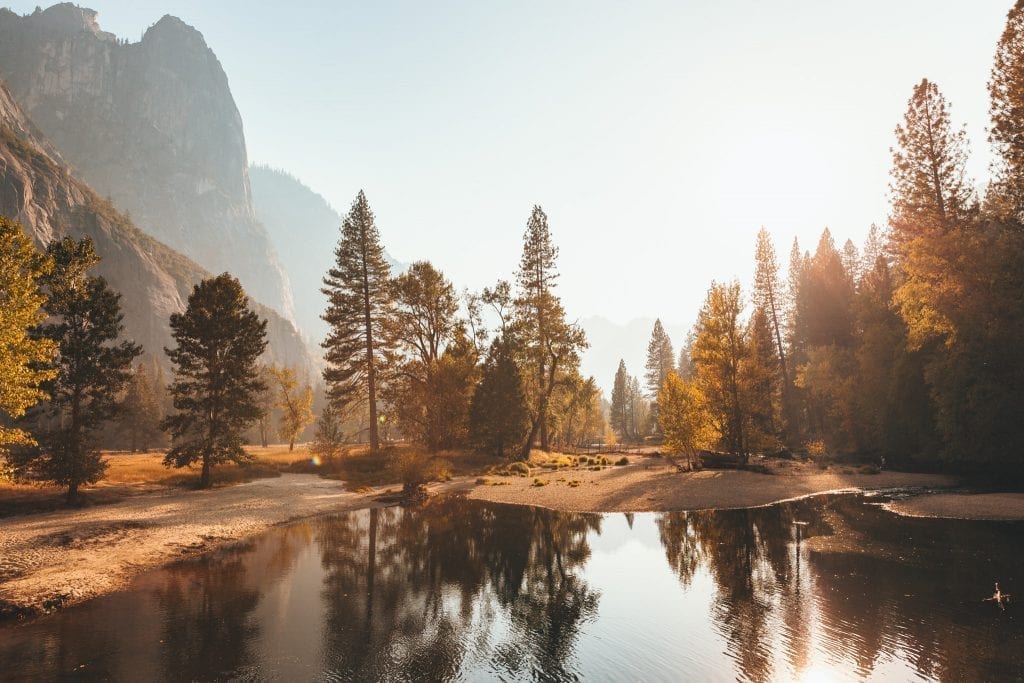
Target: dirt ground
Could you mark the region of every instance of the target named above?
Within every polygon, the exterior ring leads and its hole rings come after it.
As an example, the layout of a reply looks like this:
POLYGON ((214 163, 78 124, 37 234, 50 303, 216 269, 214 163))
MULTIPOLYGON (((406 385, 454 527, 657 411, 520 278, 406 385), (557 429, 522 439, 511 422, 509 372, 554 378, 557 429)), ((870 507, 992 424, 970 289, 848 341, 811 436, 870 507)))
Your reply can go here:
POLYGON ((955 479, 940 475, 892 472, 861 474, 852 468, 834 467, 824 471, 810 464, 782 461, 771 465, 771 475, 739 470, 707 470, 684 474, 662 459, 630 455, 630 466, 606 468, 600 471, 580 470, 564 470, 533 472, 530 477, 487 477, 488 483, 466 487, 468 497, 496 502, 533 505, 568 511, 593 512, 631 512, 737 508, 758 506, 827 491, 851 489, 873 490, 902 487, 948 487, 957 484, 955 479), (534 479, 547 483, 538 487, 534 479))
POLYGON ((984 520, 1024 520, 1024 493, 947 493, 937 492, 893 502, 885 506, 894 512, 908 516, 984 520))
POLYGON ((202 491, 170 488, 104 505, 0 519, 0 611, 11 613, 31 613, 80 601, 122 588, 135 573, 232 541, 248 537, 277 524, 314 515, 375 506, 370 496, 345 491, 341 482, 321 479, 311 475, 286 474, 276 477, 202 491))
MULTIPOLYGON (((345 490, 344 483, 307 474, 289 474, 196 492, 179 486, 152 486, 126 459, 117 464, 125 470, 113 473, 118 486, 132 486, 130 479, 138 475, 137 493, 102 505, 0 518, 0 614, 28 614, 77 602, 120 589, 138 572, 256 534, 268 527, 304 517, 380 505, 373 498, 385 490, 381 486, 362 493, 345 490)), ((430 486, 431 494, 460 493, 472 499, 539 506, 568 511, 656 511, 757 506, 816 493, 846 489, 879 489, 911 486, 940 487, 956 485, 956 480, 944 476, 885 472, 867 475, 850 468, 820 469, 812 465, 789 462, 773 463, 770 474, 731 470, 710 470, 684 474, 660 458, 631 455, 627 466, 606 467, 598 471, 582 468, 548 470, 536 466, 528 477, 489 475, 484 477, 466 476, 430 486)))

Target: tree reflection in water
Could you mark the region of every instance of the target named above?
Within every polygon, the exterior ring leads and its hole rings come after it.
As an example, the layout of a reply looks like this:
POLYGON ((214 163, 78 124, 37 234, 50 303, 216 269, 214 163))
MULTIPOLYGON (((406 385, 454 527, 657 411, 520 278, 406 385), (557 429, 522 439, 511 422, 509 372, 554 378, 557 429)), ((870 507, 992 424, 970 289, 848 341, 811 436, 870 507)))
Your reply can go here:
POLYGON ((1016 653, 1024 652, 1024 632, 992 610, 984 610, 978 598, 988 586, 989 576, 1021 576, 1020 533, 1008 533, 1000 524, 899 518, 855 496, 830 496, 747 510, 660 513, 656 521, 668 563, 687 588, 698 572, 707 571, 717 587, 711 614, 742 679, 757 681, 798 676, 809 667, 814 654, 828 667, 866 678, 893 659, 906 658, 921 676, 953 680, 993 680, 1021 669, 1016 653), (792 524, 806 520, 803 544, 798 549, 792 524), (984 556, 983 571, 979 576, 979 555, 984 556))
POLYGON ((600 516, 557 513, 536 508, 479 506, 457 499, 434 500, 421 509, 390 508, 350 514, 320 522, 316 537, 325 571, 323 596, 327 606, 324 669, 343 679, 433 680, 456 678, 468 658, 489 652, 490 661, 473 664, 499 674, 557 680, 573 677, 574 649, 581 625, 596 614, 598 597, 579 572, 589 557, 588 533, 600 530, 600 516), (497 614, 502 614, 500 628, 494 623, 497 614))

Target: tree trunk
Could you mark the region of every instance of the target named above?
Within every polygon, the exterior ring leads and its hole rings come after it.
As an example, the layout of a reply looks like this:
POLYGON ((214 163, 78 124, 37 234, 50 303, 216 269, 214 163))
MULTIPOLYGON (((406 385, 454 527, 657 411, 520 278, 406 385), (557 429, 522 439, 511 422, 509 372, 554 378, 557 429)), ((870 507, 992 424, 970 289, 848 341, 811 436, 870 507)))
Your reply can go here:
POLYGON ((291 452, 294 450, 294 446, 295 440, 293 437, 289 442, 289 452, 291 452))
POLYGON ((67 503, 70 504, 77 502, 78 498, 78 490, 79 486, 78 482, 73 482, 69 484, 67 496, 67 503))
POLYGON ((211 481, 211 467, 208 453, 204 453, 203 458, 203 462, 200 483, 200 488, 205 489, 210 487, 211 481))

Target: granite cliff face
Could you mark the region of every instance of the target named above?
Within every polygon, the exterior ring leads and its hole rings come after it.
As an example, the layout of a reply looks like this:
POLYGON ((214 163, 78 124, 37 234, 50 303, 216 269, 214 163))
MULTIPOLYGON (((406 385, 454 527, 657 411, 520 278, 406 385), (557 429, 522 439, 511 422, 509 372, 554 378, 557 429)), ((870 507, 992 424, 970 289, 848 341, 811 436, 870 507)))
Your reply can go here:
POLYGON ((0 79, 6 81, 15 100, 73 168, 73 172, 152 235, 213 272, 231 271, 254 299, 275 309, 288 319, 295 319, 289 281, 265 232, 255 216, 250 191, 243 125, 221 65, 198 31, 176 18, 165 15, 136 43, 121 41, 99 29, 96 12, 65 3, 24 17, 0 8, 0 79))
MULTIPOLYGON (((182 311, 194 284, 211 274, 190 259, 136 228, 131 221, 75 177, 55 147, 47 141, 16 102, 7 88, 0 84, 0 214, 13 218, 41 245, 65 235, 92 237, 102 260, 98 270, 122 296, 121 306, 125 316, 126 336, 143 345, 146 352, 166 362, 162 348, 173 345, 169 328, 169 315, 182 311)), ((292 323, 265 306, 256 305, 255 309, 268 320, 268 360, 294 365, 308 373, 314 368, 314 361, 292 323)))

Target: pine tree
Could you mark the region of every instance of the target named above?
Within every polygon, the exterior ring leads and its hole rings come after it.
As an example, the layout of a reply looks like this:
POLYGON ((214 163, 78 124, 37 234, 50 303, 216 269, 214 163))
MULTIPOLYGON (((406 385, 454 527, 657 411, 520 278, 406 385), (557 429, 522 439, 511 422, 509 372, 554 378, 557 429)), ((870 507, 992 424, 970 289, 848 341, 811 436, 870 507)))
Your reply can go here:
POLYGON ((952 124, 948 104, 935 84, 924 79, 914 87, 903 123, 896 128, 897 145, 892 150, 891 191, 892 195, 891 238, 897 253, 904 257, 913 246, 914 240, 936 233, 944 233, 966 222, 973 213, 976 202, 972 184, 966 176, 967 142, 965 127, 955 129, 952 124))
POLYGON ((861 272, 861 258, 858 249, 851 239, 847 239, 843 247, 842 256, 842 263, 851 287, 853 289, 860 278, 861 272))
POLYGON ((625 440, 631 437, 629 417, 629 376, 624 362, 621 358, 614 378, 609 419, 610 427, 618 433, 621 439, 625 440))
POLYGON ((860 270, 862 275, 871 273, 876 267, 879 258, 884 256, 884 243, 882 234, 877 225, 873 223, 870 227, 862 252, 860 270))
POLYGON ((994 181, 989 204, 998 210, 1000 206, 1016 223, 1024 223, 1024 2, 1017 0, 1008 14, 1006 26, 997 46, 994 63, 988 85, 991 102, 990 109, 991 123, 989 137, 997 157, 993 170, 994 181))
POLYGON ((645 380, 651 397, 656 398, 662 384, 670 371, 674 370, 675 360, 673 347, 670 339, 663 327, 661 321, 657 319, 654 325, 648 347, 645 380))
POLYGON ((315 434, 309 450, 329 469, 333 467, 336 461, 344 452, 345 437, 343 429, 341 417, 334 406, 328 402, 317 421, 315 434))
POLYGON ((386 351, 386 337, 382 328, 391 306, 390 269, 385 259, 374 217, 364 193, 360 190, 342 224, 340 241, 335 251, 336 265, 326 275, 322 292, 328 296, 329 304, 323 318, 332 329, 322 345, 326 350, 327 367, 322 374, 328 386, 328 397, 338 407, 348 410, 365 404, 369 411, 369 442, 371 451, 379 450, 378 409, 378 379, 382 351, 386 351))
POLYGON ((50 398, 36 410, 33 419, 40 448, 31 452, 32 466, 42 478, 67 487, 68 502, 76 501, 80 485, 97 482, 107 470, 98 446, 97 431, 117 415, 120 408, 118 397, 130 380, 132 362, 142 351, 141 347, 129 341, 115 342, 123 331, 119 294, 110 290, 105 279, 87 274, 100 260, 90 239, 76 240, 66 237, 50 243, 46 251, 53 263, 53 270, 43 278, 48 297, 44 307, 49 320, 38 328, 39 335, 53 341, 58 347, 57 375, 43 386, 50 398))
POLYGON ((499 457, 503 457, 519 448, 530 429, 530 421, 520 373, 508 340, 500 338, 493 342, 483 365, 480 381, 471 400, 469 415, 469 427, 471 439, 481 448, 499 457))
POLYGON ((759 305, 751 316, 746 333, 748 349, 746 361, 741 368, 741 385, 744 402, 744 412, 750 423, 750 435, 748 439, 752 449, 776 447, 779 443, 778 408, 781 378, 778 372, 779 363, 774 335, 767 311, 759 305))
POLYGON ((524 236, 523 250, 517 277, 518 292, 515 300, 516 322, 516 338, 520 344, 523 357, 523 378, 531 414, 531 428, 529 436, 523 446, 523 459, 527 458, 535 440, 539 435, 541 450, 548 450, 548 406, 552 393, 564 374, 570 373, 578 367, 580 352, 587 347, 585 333, 575 325, 567 323, 561 301, 555 293, 558 275, 556 264, 558 251, 551 238, 546 215, 540 206, 534 206, 524 236))
MULTIPOLYGON (((774 245, 768 232, 763 226, 758 233, 755 251, 755 271, 753 297, 753 302, 756 308, 763 310, 770 325, 770 337, 775 343, 778 384, 782 393, 782 405, 786 430, 790 438, 794 437, 798 429, 796 422, 798 413, 791 385, 792 381, 784 342, 783 320, 791 319, 782 294, 774 245)), ((799 247, 795 239, 791 256, 791 273, 793 268, 800 269, 799 247)))
POLYGON ((200 487, 207 488, 211 485, 211 467, 229 461, 242 463, 252 459, 242 447, 242 434, 261 414, 257 396, 266 388, 259 378, 257 360, 266 348, 266 322, 248 308, 248 300, 238 280, 225 273, 217 277, 203 280, 193 288, 184 313, 171 315, 170 325, 177 348, 165 350, 174 366, 174 379, 170 391, 176 412, 163 419, 162 428, 171 433, 174 441, 164 460, 166 466, 184 467, 198 461, 202 463, 200 487))
MULTIPOLYGON (((40 385, 56 376, 57 370, 50 365, 57 348, 53 340, 32 335, 31 331, 46 318, 42 307, 46 299, 40 288, 40 283, 52 267, 52 261, 37 251, 19 225, 0 215, 0 414, 10 419, 17 419, 47 395, 40 385)), ((33 445, 32 437, 22 429, 9 427, 0 422, 0 456, 4 456, 7 445, 33 445)))
POLYGON ((269 370, 273 383, 273 391, 275 398, 275 405, 281 412, 281 417, 279 425, 279 433, 289 444, 289 452, 293 451, 296 440, 306 427, 314 421, 314 416, 312 411, 313 395, 312 388, 308 383, 298 390, 298 382, 295 369, 291 367, 272 365, 269 370))

